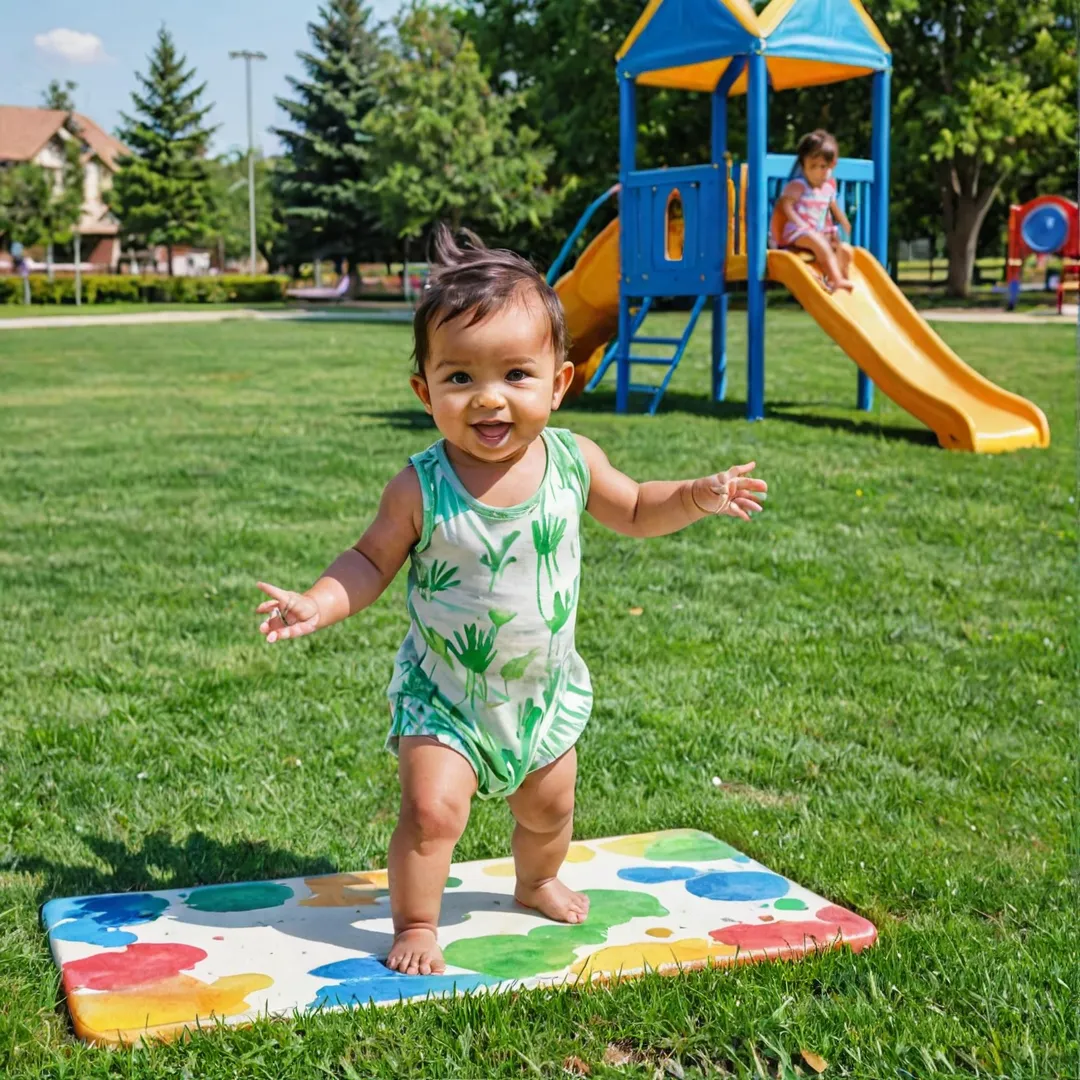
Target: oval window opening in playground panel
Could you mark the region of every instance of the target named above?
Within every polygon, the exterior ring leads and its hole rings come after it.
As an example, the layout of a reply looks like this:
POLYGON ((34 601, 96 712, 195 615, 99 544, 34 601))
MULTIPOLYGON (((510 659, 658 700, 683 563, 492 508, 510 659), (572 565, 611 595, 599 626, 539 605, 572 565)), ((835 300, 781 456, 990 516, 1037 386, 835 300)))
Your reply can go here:
POLYGON ((1021 224, 1021 234, 1025 243, 1031 251, 1037 254, 1048 254, 1056 252, 1064 246, 1068 237, 1069 225, 1066 216, 1059 206, 1052 204, 1043 204, 1027 213, 1021 224))
POLYGON ((669 261, 681 261, 683 257, 685 233, 685 227, 682 198, 678 189, 673 189, 668 197, 665 212, 665 258, 669 261))

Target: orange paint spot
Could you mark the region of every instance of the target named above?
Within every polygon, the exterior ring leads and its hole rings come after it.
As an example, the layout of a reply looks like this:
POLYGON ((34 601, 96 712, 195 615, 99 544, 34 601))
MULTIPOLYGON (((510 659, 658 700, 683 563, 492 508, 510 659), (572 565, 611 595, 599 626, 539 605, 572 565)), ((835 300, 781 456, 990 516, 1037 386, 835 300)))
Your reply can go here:
POLYGON ((765 922, 773 922, 775 917, 768 915, 762 915, 758 917, 760 921, 765 922))
POLYGON ((661 927, 657 927, 653 928, 650 928, 645 931, 648 936, 659 938, 667 938, 673 935, 673 931, 667 928, 661 927))
POLYGON ((383 870, 361 873, 347 873, 305 878, 305 883, 312 891, 313 895, 300 901, 298 906, 321 907, 350 907, 374 904, 379 897, 385 895, 388 885, 387 871, 383 870))
POLYGON ((646 967, 655 970, 691 965, 700 966, 704 963, 722 960, 736 955, 737 949, 732 946, 714 944, 704 939, 693 938, 667 942, 646 942, 606 947, 577 962, 571 969, 573 973, 588 976, 603 974, 614 976, 640 971, 646 967))
POLYGON ((76 992, 67 998, 79 1037, 97 1042, 134 1042, 143 1034, 161 1035, 181 1026, 244 1013, 251 1007, 245 999, 248 994, 272 986, 274 979, 264 974, 251 973, 221 977, 210 984, 186 975, 179 975, 131 990, 111 992, 76 992))

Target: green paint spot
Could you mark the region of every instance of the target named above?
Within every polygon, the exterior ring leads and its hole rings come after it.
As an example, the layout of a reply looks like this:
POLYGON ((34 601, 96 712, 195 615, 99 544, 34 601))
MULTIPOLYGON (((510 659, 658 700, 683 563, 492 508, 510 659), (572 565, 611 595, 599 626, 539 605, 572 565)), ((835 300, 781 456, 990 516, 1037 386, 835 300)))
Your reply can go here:
POLYGON ((645 852, 645 857, 651 861, 708 861, 735 857, 741 854, 738 850, 706 833, 695 830, 688 830, 671 835, 662 837, 651 844, 645 852))
POLYGON ((446 888, 456 888, 462 884, 462 879, 456 877, 450 876, 446 882, 446 888))
POLYGON ((590 900, 590 911, 586 922, 578 925, 554 924, 538 927, 524 935, 498 935, 461 939, 450 943, 444 951, 445 959, 455 966, 505 979, 527 977, 548 971, 557 971, 573 963, 577 946, 604 943, 610 928, 636 917, 662 917, 669 913, 651 894, 626 890, 585 890, 590 900))
POLYGON ((193 909, 206 912, 236 912, 278 907, 293 896, 292 889, 283 885, 271 883, 246 883, 242 884, 211 886, 193 890, 185 903, 193 909))
POLYGON ((775 901, 774 908, 781 910, 807 910, 808 906, 805 902, 797 898, 782 898, 775 901))

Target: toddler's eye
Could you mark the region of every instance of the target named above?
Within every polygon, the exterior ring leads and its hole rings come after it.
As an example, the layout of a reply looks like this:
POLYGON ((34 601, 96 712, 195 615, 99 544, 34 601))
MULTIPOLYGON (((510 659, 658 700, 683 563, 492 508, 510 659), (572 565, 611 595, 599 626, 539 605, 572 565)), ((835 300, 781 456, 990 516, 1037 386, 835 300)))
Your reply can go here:
POLYGON ((454 385, 466 385, 470 380, 469 376, 464 372, 458 371, 460 372, 454 372, 449 378, 449 382, 454 385))
POLYGON ((506 376, 507 381, 514 383, 522 381, 528 377, 527 373, 520 369, 512 369, 506 376))

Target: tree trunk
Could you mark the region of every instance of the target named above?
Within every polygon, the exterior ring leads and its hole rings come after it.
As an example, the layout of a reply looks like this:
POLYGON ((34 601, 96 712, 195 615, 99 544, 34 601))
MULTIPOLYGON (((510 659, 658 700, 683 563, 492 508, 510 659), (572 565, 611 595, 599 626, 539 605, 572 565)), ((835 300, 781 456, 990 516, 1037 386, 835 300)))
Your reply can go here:
POLYGON ((173 252, 173 248, 171 243, 166 245, 167 249, 167 256, 168 268, 167 272, 169 277, 174 277, 173 252))
POLYGON ((948 264, 946 289, 948 296, 968 297, 980 229, 994 197, 1004 177, 1000 176, 979 190, 979 168, 977 164, 956 161, 942 163, 941 180, 945 242, 948 264))
POLYGON ((51 285, 54 280, 54 251, 53 242, 50 240, 47 245, 46 253, 47 269, 47 280, 51 285))

